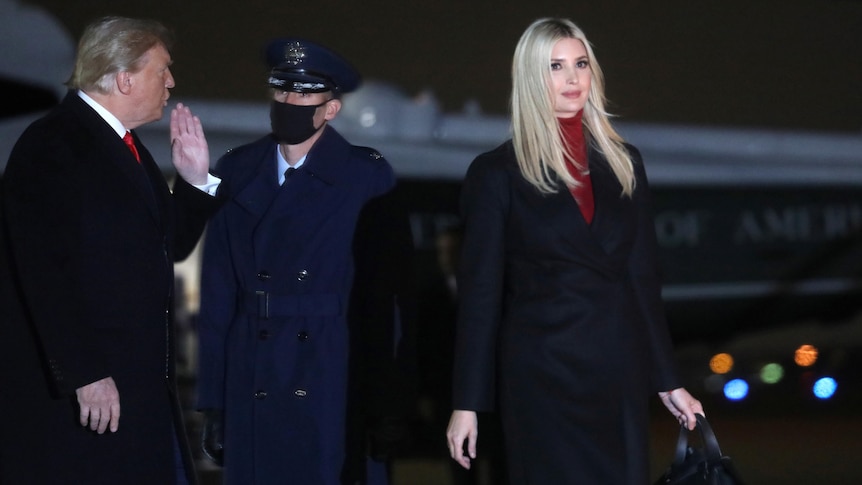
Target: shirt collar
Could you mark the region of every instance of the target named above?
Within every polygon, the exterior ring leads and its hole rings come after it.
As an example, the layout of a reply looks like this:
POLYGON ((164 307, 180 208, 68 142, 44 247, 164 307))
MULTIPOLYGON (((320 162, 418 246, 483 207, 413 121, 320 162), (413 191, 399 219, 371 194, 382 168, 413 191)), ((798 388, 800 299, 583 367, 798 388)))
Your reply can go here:
POLYGON ((122 138, 128 130, 124 126, 120 120, 109 111, 93 99, 83 91, 79 89, 77 93, 80 98, 91 107, 114 129, 118 136, 122 138))
MULTIPOLYGON (((277 173, 278 181, 279 185, 283 184, 284 180, 284 174, 289 166, 286 160, 283 156, 277 143, 276 147, 277 161, 277 173)), ((292 168, 299 169, 305 162, 307 157, 306 153, 292 168)))

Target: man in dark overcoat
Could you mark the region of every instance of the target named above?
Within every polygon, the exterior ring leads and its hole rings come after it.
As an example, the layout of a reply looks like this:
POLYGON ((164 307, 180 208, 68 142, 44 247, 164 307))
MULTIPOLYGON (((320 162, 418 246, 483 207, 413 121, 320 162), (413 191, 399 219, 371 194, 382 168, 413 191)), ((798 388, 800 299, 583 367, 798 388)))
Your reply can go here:
POLYGON ((411 242, 406 219, 399 214, 393 169, 376 150, 351 145, 328 124, 341 109, 340 95, 356 88, 360 77, 344 59, 323 46, 301 39, 278 39, 266 49, 272 90, 271 134, 228 153, 218 162, 216 171, 230 189, 230 200, 210 222, 205 240, 201 288, 199 392, 198 407, 208 414, 204 449, 224 464, 225 484, 301 483, 311 485, 385 483, 378 462, 365 460, 368 455, 385 458, 389 447, 403 435, 399 422, 409 404, 399 390, 407 387, 409 329, 405 326, 405 289, 411 242), (215 437, 223 422, 224 435, 215 437))
POLYGON ((170 69, 170 35, 158 22, 113 17, 91 23, 82 36, 69 92, 59 105, 24 131, 11 154, 2 183, 2 232, 0 252, 0 413, 6 420, 0 432, 0 484, 155 484, 194 483, 195 476, 184 434, 174 378, 175 349, 171 319, 174 261, 189 255, 203 231, 207 217, 219 207, 218 199, 207 192, 219 183, 208 174, 209 153, 199 120, 182 104, 171 112, 171 143, 178 176, 171 192, 155 161, 132 130, 161 117, 174 81, 170 69))

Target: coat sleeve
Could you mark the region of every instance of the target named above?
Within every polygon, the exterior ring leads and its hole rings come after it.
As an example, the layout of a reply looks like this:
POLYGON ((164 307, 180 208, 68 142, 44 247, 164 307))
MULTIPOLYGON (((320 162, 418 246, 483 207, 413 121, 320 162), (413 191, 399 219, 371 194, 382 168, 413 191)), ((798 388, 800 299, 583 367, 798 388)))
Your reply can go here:
MULTIPOLYGON (((404 447, 409 437, 407 424, 415 407, 416 388, 415 337, 415 297, 411 272, 413 244, 402 192, 396 188, 369 201, 361 211, 357 224, 353 247, 355 266, 355 281, 352 288, 349 318, 351 328, 350 377, 348 428, 348 446, 358 451, 347 454, 355 459, 368 455, 378 460, 385 460, 404 447), (368 450, 360 452, 367 441, 368 450)), ((359 469, 364 463, 351 461, 349 469, 359 469)))
POLYGON ((354 239, 355 281, 351 294, 351 325, 356 329, 361 360, 364 402, 370 417, 404 416, 411 410, 415 375, 415 295, 411 270, 413 247, 408 218, 401 190, 396 188, 369 201, 360 213, 354 239))
MULTIPOLYGON (((200 312, 197 320, 199 343, 198 394, 197 409, 224 409, 225 363, 225 351, 228 329, 237 312, 236 303, 239 287, 231 256, 228 226, 226 210, 216 212, 210 220, 204 237, 201 270, 200 297, 200 312)), ((222 175, 223 180, 219 190, 226 198, 229 177, 222 175)))
POLYGON ((506 221, 509 201, 509 180, 505 169, 488 158, 479 157, 470 165, 462 188, 461 207, 464 224, 463 246, 458 275, 459 307, 457 321, 453 381, 453 409, 481 411, 492 411, 495 405, 497 337, 503 311, 504 295, 506 221))
POLYGON ((636 212, 636 238, 629 260, 630 273, 633 279, 638 303, 646 326, 644 332, 652 365, 650 374, 651 378, 651 388, 655 391, 668 391, 680 386, 674 359, 672 344, 666 320, 664 305, 661 295, 661 279, 658 258, 658 248, 652 210, 652 202, 645 170, 640 154, 634 147, 629 147, 634 164, 637 185, 635 189, 634 203, 636 212))
POLYGON ((174 231, 173 252, 175 261, 180 261, 186 258, 195 248, 205 227, 208 220, 225 201, 223 188, 221 186, 216 196, 212 196, 200 190, 189 184, 177 175, 173 188, 172 196, 174 205, 176 226, 174 231))

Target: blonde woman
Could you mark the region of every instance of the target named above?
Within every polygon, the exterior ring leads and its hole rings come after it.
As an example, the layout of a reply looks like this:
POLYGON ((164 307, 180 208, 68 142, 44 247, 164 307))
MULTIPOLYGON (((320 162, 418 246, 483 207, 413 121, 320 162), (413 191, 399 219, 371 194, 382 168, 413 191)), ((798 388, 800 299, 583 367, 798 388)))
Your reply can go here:
POLYGON ((512 68, 512 140, 476 158, 467 173, 462 194, 462 209, 466 224, 459 284, 460 294, 454 381, 454 409, 446 436, 452 458, 467 469, 476 455, 479 435, 477 412, 497 409, 501 413, 510 485, 621 484, 648 484, 648 399, 654 392, 677 419, 693 430, 696 413, 703 413, 702 404, 681 387, 672 358, 672 348, 662 306, 650 197, 640 153, 617 134, 606 113, 602 72, 583 32, 568 19, 538 19, 524 32, 516 48, 512 68))

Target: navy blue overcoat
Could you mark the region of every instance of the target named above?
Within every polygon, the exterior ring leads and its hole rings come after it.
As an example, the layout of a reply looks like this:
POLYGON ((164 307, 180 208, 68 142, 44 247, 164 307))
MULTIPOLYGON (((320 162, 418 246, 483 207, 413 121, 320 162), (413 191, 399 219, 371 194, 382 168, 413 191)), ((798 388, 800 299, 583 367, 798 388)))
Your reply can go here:
MULTIPOLYGON (((219 161, 216 171, 230 190, 230 200, 211 221, 206 234, 202 276, 200 327, 199 409, 223 409, 225 413, 225 483, 249 484, 269 483, 338 484, 347 459, 348 396, 355 383, 349 382, 351 335, 348 328, 355 269, 356 229, 369 202, 393 190, 395 179, 391 166, 374 150, 351 145, 328 126, 299 169, 281 187, 277 183, 277 143, 269 136, 231 151, 219 161)), ((398 326, 397 302, 384 290, 377 320, 373 324, 390 329, 398 326)), ((395 356, 396 330, 382 331, 382 355, 395 356)), ((361 246, 386 249, 385 231, 373 230, 361 246)), ((368 295, 364 303, 378 298, 368 295)))

